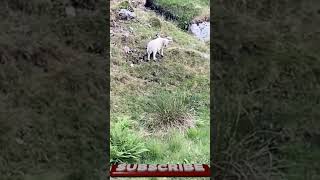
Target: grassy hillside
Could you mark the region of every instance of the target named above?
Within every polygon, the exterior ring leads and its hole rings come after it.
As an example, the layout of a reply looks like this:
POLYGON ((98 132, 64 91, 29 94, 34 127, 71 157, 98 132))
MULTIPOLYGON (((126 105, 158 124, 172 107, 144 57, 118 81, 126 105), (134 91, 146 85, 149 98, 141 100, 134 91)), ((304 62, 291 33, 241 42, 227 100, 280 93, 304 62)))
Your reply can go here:
POLYGON ((209 121, 209 61, 203 54, 209 53, 209 46, 177 27, 174 23, 165 20, 151 11, 145 11, 139 8, 134 9, 137 16, 137 21, 116 21, 115 14, 120 5, 114 1, 111 5, 112 18, 115 22, 112 27, 111 46, 111 162, 144 163, 209 163, 209 144, 210 140, 209 121), (147 62, 138 60, 145 55, 146 44, 159 32, 164 35, 173 37, 174 41, 164 52, 164 56, 160 62, 147 62), (126 55, 123 49, 124 45, 135 51, 126 55), (129 34, 126 38, 123 34, 129 34))
POLYGON ((207 21, 209 21, 210 17, 210 1, 208 0, 150 0, 149 2, 148 0, 146 6, 150 7, 158 12, 159 12, 169 19, 173 19, 178 26, 179 27, 183 29, 187 28, 190 22, 207 21))

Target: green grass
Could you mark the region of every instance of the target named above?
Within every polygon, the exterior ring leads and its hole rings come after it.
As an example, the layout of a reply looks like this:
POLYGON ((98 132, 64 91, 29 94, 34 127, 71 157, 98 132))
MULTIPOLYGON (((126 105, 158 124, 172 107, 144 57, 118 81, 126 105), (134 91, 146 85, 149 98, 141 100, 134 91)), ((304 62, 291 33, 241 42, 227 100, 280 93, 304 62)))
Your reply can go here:
POLYGON ((155 0, 155 5, 159 6, 165 10, 178 17, 177 18, 178 26, 183 29, 194 19, 198 16, 203 16, 200 18, 208 17, 210 13, 209 7, 210 1, 208 0, 155 0))
MULTIPOLYGON (((124 29, 132 28, 134 32, 134 36, 130 35, 127 43, 121 40, 121 33, 117 34, 111 38, 111 42, 114 44, 111 48, 112 55, 111 62, 111 123, 118 122, 118 116, 123 117, 127 117, 136 124, 130 127, 127 131, 134 132, 141 137, 140 141, 148 151, 143 152, 138 159, 131 159, 138 163, 209 163, 209 145, 210 139, 209 124, 209 61, 196 53, 192 52, 193 49, 205 53, 209 53, 209 46, 187 33, 183 31, 172 22, 167 21, 163 18, 158 16, 153 12, 146 12, 139 9, 134 9, 140 22, 132 21, 118 24, 124 29), (145 44, 155 36, 159 31, 164 37, 165 35, 173 37, 174 43, 164 53, 165 55, 161 62, 151 62, 136 64, 132 67, 129 64, 138 56, 142 56, 145 52, 145 44), (121 51, 124 44, 138 51, 136 56, 127 56, 121 51), (146 26, 152 18, 159 18, 161 25, 160 27, 146 26), (197 131, 194 137, 190 137, 189 130, 191 128, 197 131)), ((117 4, 111 4, 111 7, 117 7, 117 4)), ((123 161, 127 161, 127 159, 119 157, 123 161)), ((110 131, 116 131, 112 127, 110 131)), ((129 135, 129 140, 133 135, 129 135)))
POLYGON ((145 159, 152 162, 158 162, 156 161, 160 159, 162 160, 166 155, 166 151, 163 150, 166 148, 167 148, 167 144, 157 139, 149 139, 147 142, 146 147, 150 150, 146 153, 145 154, 145 159))
POLYGON ((146 144, 147 149, 149 149, 149 152, 145 153, 144 160, 140 161, 140 163, 209 163, 209 143, 207 139, 210 135, 209 131, 209 127, 197 127, 198 132, 200 132, 196 138, 190 139, 186 133, 181 134, 181 132, 177 131, 173 131, 166 135, 161 137, 151 137, 147 139, 146 144))
POLYGON ((173 132, 171 136, 169 137, 168 142, 168 149, 169 151, 174 153, 179 152, 181 152, 181 150, 183 147, 183 143, 180 142, 183 142, 185 140, 184 136, 178 132, 173 132))

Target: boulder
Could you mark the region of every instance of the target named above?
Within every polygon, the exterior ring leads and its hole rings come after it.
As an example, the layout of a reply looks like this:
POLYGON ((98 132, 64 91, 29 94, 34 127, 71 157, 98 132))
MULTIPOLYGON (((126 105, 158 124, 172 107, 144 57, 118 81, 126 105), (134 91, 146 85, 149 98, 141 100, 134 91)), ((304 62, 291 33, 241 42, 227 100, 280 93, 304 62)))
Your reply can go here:
POLYGON ((205 42, 210 40, 210 22, 204 22, 196 24, 191 24, 189 27, 189 31, 193 34, 198 38, 203 41, 205 41, 205 42))
POLYGON ((120 19, 124 20, 128 20, 133 19, 136 17, 135 13, 130 11, 126 9, 120 9, 119 13, 118 14, 120 19))

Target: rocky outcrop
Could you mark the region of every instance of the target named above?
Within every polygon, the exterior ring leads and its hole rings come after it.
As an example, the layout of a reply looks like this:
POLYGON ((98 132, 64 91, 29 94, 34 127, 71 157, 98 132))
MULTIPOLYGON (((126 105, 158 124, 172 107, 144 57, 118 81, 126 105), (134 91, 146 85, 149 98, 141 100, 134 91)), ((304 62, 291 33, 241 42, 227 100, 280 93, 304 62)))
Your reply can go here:
POLYGON ((125 20, 134 19, 136 17, 135 13, 130 11, 126 9, 120 9, 119 13, 118 14, 120 19, 125 20))
POLYGON ((203 22, 199 23, 191 24, 189 27, 189 32, 190 32, 196 36, 198 38, 203 41, 206 41, 204 42, 210 41, 210 22, 203 22))

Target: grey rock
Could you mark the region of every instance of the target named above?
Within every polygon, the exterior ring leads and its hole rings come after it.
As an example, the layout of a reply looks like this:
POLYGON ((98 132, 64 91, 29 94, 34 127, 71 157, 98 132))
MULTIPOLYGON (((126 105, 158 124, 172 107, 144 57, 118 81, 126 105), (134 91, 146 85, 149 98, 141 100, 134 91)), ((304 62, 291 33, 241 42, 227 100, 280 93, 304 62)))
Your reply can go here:
POLYGON ((191 26, 189 28, 190 32, 195 35, 195 36, 201 40, 207 42, 205 41, 210 41, 210 22, 201 22, 203 23, 195 24, 191 24, 191 26))
POLYGON ((126 9, 121 9, 118 14, 120 18, 121 19, 125 20, 134 19, 136 17, 135 13, 130 11, 126 9))

